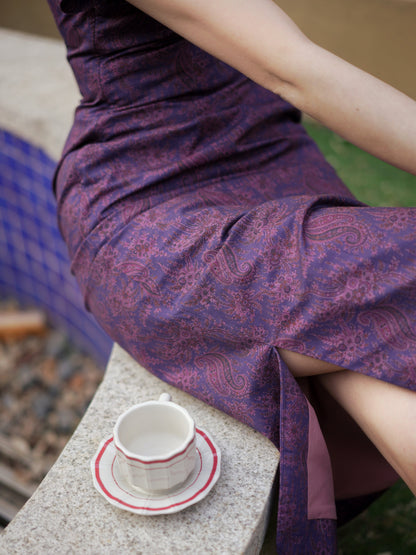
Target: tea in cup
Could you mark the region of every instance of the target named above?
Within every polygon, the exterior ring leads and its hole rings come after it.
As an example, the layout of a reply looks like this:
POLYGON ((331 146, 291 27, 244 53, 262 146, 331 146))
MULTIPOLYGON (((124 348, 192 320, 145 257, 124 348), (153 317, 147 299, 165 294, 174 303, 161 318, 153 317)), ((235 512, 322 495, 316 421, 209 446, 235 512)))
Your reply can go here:
POLYGON ((114 429, 114 442, 117 454, 117 461, 122 472, 130 485, 148 493, 159 494, 174 490, 185 482, 195 467, 196 457, 196 442, 195 425, 193 420, 184 408, 171 401, 170 395, 162 394, 158 401, 149 401, 133 406, 119 417, 114 429))

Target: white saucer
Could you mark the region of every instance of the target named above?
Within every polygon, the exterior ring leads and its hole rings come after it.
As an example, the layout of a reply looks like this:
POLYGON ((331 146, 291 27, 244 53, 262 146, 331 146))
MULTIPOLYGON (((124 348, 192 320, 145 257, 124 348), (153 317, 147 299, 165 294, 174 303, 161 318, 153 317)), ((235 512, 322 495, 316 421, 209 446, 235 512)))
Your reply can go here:
POLYGON ((219 449, 215 445, 208 433, 200 429, 196 429, 197 462, 194 470, 185 483, 176 490, 167 494, 159 495, 144 493, 130 486, 120 471, 116 457, 116 451, 112 437, 103 440, 96 454, 90 463, 95 487, 110 503, 122 509, 141 515, 152 515, 167 514, 177 512, 202 500, 210 491, 218 480, 220 473, 220 463, 221 457, 219 449))

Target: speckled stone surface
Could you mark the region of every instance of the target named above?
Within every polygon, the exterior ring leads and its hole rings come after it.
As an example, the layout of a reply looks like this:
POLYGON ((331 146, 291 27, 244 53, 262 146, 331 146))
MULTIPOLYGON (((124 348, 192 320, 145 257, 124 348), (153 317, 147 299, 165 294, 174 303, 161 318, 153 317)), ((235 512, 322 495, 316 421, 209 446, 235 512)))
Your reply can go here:
POLYGON ((253 430, 186 394, 160 381, 141 367, 119 347, 115 345, 104 380, 83 420, 59 459, 34 495, 0 537, 0 551, 1 555, 59 553, 143 553, 150 554, 197 553, 245 554, 258 553, 262 546, 268 515, 270 495, 280 455, 271 442, 253 430), (170 392, 174 401, 187 408, 197 425, 209 432, 222 452, 222 469, 220 479, 207 497, 195 505, 173 515, 141 516, 113 507, 94 488, 89 464, 103 438, 110 435, 118 415, 133 404, 158 397, 163 392, 170 392))
POLYGON ((55 160, 59 157, 71 124, 74 111, 80 96, 70 68, 66 60, 66 51, 62 41, 27 34, 0 28, 0 128, 10 131, 34 145, 41 148, 55 160))

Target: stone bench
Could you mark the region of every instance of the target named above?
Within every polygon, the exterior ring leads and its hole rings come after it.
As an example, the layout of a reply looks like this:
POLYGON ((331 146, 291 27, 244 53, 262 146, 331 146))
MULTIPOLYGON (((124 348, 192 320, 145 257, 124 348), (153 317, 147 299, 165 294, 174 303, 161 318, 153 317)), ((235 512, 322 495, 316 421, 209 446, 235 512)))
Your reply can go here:
MULTIPOLYGON (((32 497, 0 536, 0 554, 89 553, 217 553, 226 554, 274 552, 272 521, 268 543, 263 544, 271 503, 273 486, 280 455, 271 442, 253 430, 186 394, 165 384, 141 367, 115 344, 106 370, 103 381, 82 421, 58 460, 32 497), (163 392, 169 392, 175 401, 187 408, 199 427, 209 432, 222 452, 222 471, 218 482, 206 498, 197 504, 175 514, 152 517, 139 516, 113 507, 94 489, 90 467, 90 462, 103 438, 110 435, 118 415, 133 404, 158 397, 163 392)), ((43 149, 53 160, 58 158, 71 122, 73 110, 78 100, 78 93, 65 58, 62 42, 0 30, 0 127, 43 149)))
POLYGON ((165 384, 142 368, 116 344, 113 350, 103 381, 82 421, 57 462, 32 497, 5 530, 0 541, 0 554, 89 553, 147 553, 152 554, 191 553, 252 554, 260 552, 268 520, 271 496, 279 455, 274 446, 258 433, 215 409, 176 389, 165 384), (93 488, 90 463, 102 439, 110 435, 118 415, 134 403, 156 398, 165 391, 190 412, 198 426, 210 433, 222 454, 222 465, 220 478, 208 496, 197 504, 173 515, 141 516, 113 507, 93 488))

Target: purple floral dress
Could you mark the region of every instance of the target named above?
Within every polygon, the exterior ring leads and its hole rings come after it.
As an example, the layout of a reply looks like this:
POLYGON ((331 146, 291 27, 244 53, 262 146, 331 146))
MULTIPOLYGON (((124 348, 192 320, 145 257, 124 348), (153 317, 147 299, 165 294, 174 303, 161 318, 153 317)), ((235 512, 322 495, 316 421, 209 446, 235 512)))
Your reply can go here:
POLYGON ((391 485, 397 477, 341 409, 310 381, 307 397, 278 354, 279 347, 302 353, 415 390, 416 310, 416 209, 370 208, 358 202, 340 181, 301 126, 298 110, 164 27, 123 0, 48 0, 68 50, 68 58, 83 96, 55 176, 59 221, 87 307, 113 339, 155 375, 250 425, 272 440, 281 452, 277 538, 279 553, 336 553, 336 502, 372 493, 391 485))

